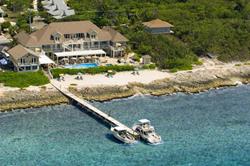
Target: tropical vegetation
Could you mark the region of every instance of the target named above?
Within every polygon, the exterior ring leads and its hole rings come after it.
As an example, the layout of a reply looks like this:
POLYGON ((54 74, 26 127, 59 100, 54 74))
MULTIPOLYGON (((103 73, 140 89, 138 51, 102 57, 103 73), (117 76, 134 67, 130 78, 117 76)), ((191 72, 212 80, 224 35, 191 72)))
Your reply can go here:
MULTIPOLYGON (((132 50, 136 52, 139 57, 143 54, 148 54, 152 56, 154 62, 161 68, 168 68, 173 70, 186 69, 191 69, 193 65, 199 63, 197 57, 209 53, 216 56, 221 60, 226 62, 235 60, 239 61, 250 60, 250 0, 125 0, 68 0, 68 5, 76 10, 76 15, 65 18, 63 21, 79 20, 90 20, 99 26, 111 25, 130 39, 129 45, 132 50), (151 20, 157 18, 168 21, 175 26, 173 35, 152 35, 143 31, 142 22, 151 20)), ((29 13, 25 12, 30 6, 30 0, 23 0, 21 4, 19 0, 6 0, 10 10, 18 12, 23 11, 23 16, 19 15, 17 19, 17 26, 21 29, 30 30, 27 27, 29 20, 29 13)), ((44 12, 38 13, 45 17, 47 22, 55 21, 44 12)))
POLYGON ((207 53, 211 53, 218 56, 220 60, 226 61, 239 60, 250 60, 250 0, 204 0, 200 1, 196 0, 128 0, 124 1, 120 0, 98 0, 94 1, 84 0, 69 0, 69 5, 78 11, 77 15, 67 19, 88 19, 92 20, 99 25, 114 25, 129 37, 131 43, 137 46, 135 50, 141 52, 142 50, 147 53, 151 53, 155 60, 160 66, 169 68, 181 66, 190 66, 190 63, 197 62, 194 54, 199 56, 207 53), (150 20, 155 18, 159 18, 168 21, 174 25, 175 40, 168 36, 151 36, 142 32, 137 25, 144 21, 150 20), (165 43, 164 47, 158 45, 165 43))

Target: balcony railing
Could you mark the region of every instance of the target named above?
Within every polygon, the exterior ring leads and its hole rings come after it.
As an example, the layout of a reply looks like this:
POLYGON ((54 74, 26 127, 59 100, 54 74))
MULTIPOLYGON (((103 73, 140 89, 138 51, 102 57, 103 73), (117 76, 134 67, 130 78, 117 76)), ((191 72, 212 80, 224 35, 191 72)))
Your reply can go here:
POLYGON ((29 62, 21 63, 19 61, 18 66, 34 66, 39 65, 38 62, 34 63, 29 62))
POLYGON ((48 52, 63 52, 65 50, 62 48, 43 48, 43 51, 48 52))

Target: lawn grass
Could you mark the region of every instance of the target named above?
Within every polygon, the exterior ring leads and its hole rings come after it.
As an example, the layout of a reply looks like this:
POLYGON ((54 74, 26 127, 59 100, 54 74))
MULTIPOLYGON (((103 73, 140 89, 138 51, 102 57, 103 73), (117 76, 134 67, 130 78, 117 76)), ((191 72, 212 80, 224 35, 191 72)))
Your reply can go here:
POLYGON ((14 87, 23 88, 30 86, 39 86, 44 85, 48 83, 49 83, 49 79, 44 75, 42 71, 38 71, 36 72, 0 72, 0 83, 2 83, 6 86, 14 87))

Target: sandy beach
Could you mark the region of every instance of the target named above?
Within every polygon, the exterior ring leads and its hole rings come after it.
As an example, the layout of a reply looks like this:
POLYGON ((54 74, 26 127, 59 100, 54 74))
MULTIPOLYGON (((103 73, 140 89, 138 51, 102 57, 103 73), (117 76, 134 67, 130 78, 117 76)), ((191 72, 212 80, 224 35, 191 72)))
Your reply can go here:
POLYGON ((117 73, 112 77, 110 78, 105 75, 107 74, 103 74, 91 75, 87 74, 82 76, 84 78, 81 80, 77 80, 75 74, 74 76, 70 75, 65 75, 64 80, 64 81, 51 80, 59 84, 63 88, 67 88, 71 86, 75 86, 79 89, 89 87, 111 86, 124 86, 129 84, 130 83, 137 83, 148 84, 158 80, 167 79, 172 80, 176 79, 182 75, 199 72, 204 71, 204 73, 207 72, 216 70, 220 71, 223 67, 224 70, 231 69, 237 64, 239 64, 237 62, 233 63, 227 63, 227 64, 220 62, 216 60, 212 60, 207 58, 200 59, 203 63, 203 65, 194 67, 194 69, 190 71, 181 71, 174 73, 172 73, 166 70, 167 71, 153 70, 143 70, 139 71, 139 75, 135 75, 130 72, 121 72, 117 73))
MULTIPOLYGON (((181 71, 174 73, 168 71, 152 70, 143 70, 139 71, 139 75, 135 75, 130 72, 123 72, 117 73, 111 78, 106 77, 106 74, 88 75, 82 75, 83 79, 78 81, 75 76, 65 75, 64 81, 59 81, 55 79, 51 80, 53 82, 60 85, 61 88, 66 88, 76 95, 87 100, 105 101, 113 99, 128 97, 138 94, 162 95, 175 93, 177 92, 194 93, 204 91, 213 88, 228 86, 234 86, 243 83, 250 83, 250 67, 249 63, 241 63, 237 62, 224 64, 218 61, 205 58, 206 59, 201 59, 204 65, 196 66, 191 71, 181 71)), ((0 110, 9 110, 19 108, 36 107, 54 104, 67 103, 67 99, 50 84, 44 86, 38 87, 31 86, 23 89, 0 86, 0 110)))
POLYGON ((126 85, 130 83, 135 82, 146 84, 147 84, 153 81, 166 78, 170 78, 174 75, 169 74, 169 73, 156 70, 144 70, 139 72, 139 75, 135 75, 130 72, 122 72, 116 73, 113 77, 109 78, 105 74, 89 75, 83 75, 83 80, 78 80, 77 81, 76 76, 66 75, 65 77, 65 81, 62 81, 52 80, 55 81, 61 85, 61 87, 68 87, 71 85, 77 85, 78 88, 92 87, 103 86, 121 86, 126 85))

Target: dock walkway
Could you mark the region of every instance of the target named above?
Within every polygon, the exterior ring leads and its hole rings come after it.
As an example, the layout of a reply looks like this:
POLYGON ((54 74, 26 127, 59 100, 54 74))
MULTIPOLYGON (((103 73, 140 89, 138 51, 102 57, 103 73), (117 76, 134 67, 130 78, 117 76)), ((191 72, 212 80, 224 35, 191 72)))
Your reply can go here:
POLYGON ((60 85, 57 85, 57 84, 54 80, 50 82, 54 87, 67 97, 74 101, 78 102, 79 104, 90 112, 95 115, 99 118, 106 122, 111 126, 120 126, 124 128, 131 134, 135 136, 139 136, 138 135, 135 131, 123 124, 117 120, 110 116, 93 106, 88 102, 87 101, 80 98, 71 93, 65 88, 60 87, 60 85))

